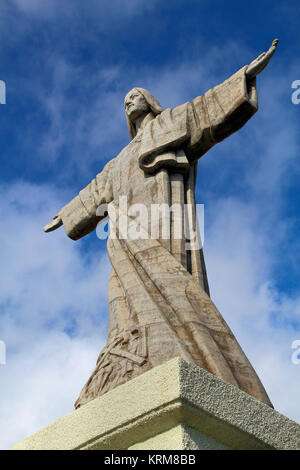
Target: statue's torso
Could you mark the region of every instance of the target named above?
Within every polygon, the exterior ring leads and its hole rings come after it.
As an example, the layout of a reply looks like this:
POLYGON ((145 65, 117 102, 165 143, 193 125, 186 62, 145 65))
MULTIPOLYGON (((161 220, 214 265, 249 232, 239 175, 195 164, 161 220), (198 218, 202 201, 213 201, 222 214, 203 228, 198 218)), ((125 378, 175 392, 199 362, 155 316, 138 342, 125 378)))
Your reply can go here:
POLYGON ((158 196, 157 175, 148 175, 139 167, 138 160, 142 136, 142 133, 135 137, 120 153, 115 159, 112 173, 113 185, 112 183, 114 201, 116 205, 119 205, 119 200, 120 196, 126 197, 128 206, 135 204, 143 204, 149 208, 153 204, 157 203, 160 199, 158 196))

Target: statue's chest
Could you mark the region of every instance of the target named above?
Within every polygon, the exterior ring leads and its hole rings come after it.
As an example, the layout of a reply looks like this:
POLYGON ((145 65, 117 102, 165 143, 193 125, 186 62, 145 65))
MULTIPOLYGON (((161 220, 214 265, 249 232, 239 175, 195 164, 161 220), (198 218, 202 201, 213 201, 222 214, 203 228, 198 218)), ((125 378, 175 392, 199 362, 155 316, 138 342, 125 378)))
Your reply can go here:
POLYGON ((128 146, 124 148, 117 158, 114 174, 114 196, 115 200, 118 200, 120 196, 126 196, 128 204, 142 203, 147 205, 157 201, 157 184, 155 176, 146 174, 139 166, 138 161, 140 146, 140 139, 135 138, 128 146))

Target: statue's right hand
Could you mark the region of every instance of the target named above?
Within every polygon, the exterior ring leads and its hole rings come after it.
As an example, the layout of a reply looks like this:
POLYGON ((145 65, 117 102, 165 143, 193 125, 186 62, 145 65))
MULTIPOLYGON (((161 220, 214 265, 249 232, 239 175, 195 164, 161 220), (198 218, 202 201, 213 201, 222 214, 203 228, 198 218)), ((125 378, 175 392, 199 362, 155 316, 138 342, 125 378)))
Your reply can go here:
POLYGON ((50 232, 55 230, 61 226, 62 224, 63 226, 63 222, 60 216, 59 215, 55 215, 57 216, 54 216, 52 221, 48 224, 43 227, 44 232, 50 232))

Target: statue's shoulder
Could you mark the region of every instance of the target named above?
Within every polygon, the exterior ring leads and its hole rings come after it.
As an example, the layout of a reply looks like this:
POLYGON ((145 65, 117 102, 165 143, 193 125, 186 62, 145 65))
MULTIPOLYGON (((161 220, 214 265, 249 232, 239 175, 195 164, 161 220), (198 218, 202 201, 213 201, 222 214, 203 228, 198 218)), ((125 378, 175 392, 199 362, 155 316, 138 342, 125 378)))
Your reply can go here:
POLYGON ((113 172, 115 170, 119 171, 119 167, 124 165, 124 162, 128 161, 129 158, 133 158, 134 154, 138 153, 138 149, 139 149, 143 134, 143 132, 139 134, 133 139, 128 142, 128 144, 123 147, 118 154, 107 163, 104 168, 109 172, 113 172))
POLYGON ((187 112, 188 107, 190 103, 186 102, 182 104, 171 108, 166 108, 162 113, 157 116, 156 116, 155 120, 160 119, 167 120, 171 119, 172 120, 177 119, 181 119, 187 112))
POLYGON ((109 160, 109 161, 105 163, 102 169, 102 170, 99 171, 97 175, 97 178, 105 176, 107 176, 110 172, 114 168, 117 157, 113 157, 113 158, 109 160))
POLYGON ((151 134, 155 136, 156 134, 158 135, 167 134, 178 128, 186 128, 188 107, 191 103, 188 102, 172 108, 167 108, 158 115, 151 121, 148 123, 143 132, 144 134, 151 129, 151 134))

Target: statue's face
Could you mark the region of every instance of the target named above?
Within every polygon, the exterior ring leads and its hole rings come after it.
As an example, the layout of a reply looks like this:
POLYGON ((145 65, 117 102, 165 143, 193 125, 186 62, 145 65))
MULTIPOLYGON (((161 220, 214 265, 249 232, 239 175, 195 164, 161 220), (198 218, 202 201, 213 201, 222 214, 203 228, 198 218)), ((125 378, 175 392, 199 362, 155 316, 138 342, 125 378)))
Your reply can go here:
POLYGON ((149 112, 150 110, 149 106, 144 97, 137 89, 132 89, 126 96, 124 102, 124 104, 125 110, 131 121, 134 122, 138 117, 146 112, 149 112))

